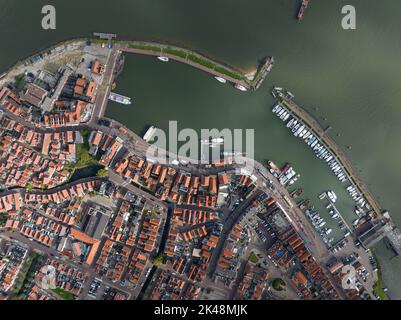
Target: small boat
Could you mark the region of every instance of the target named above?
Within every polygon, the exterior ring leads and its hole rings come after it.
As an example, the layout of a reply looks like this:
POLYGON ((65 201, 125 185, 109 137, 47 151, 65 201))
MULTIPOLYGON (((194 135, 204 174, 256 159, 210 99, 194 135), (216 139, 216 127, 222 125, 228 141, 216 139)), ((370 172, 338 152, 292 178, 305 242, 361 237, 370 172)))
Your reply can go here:
POLYGON ((167 62, 169 61, 169 58, 168 57, 160 56, 158 58, 160 61, 167 62))
POLYGON ((235 87, 237 89, 244 92, 248 90, 243 86, 239 84, 236 84, 235 87))
POLYGON ((337 197, 335 193, 333 192, 335 191, 329 191, 326 193, 332 203, 335 203, 337 199, 337 197))
POLYGON ((223 83, 223 84, 227 82, 226 79, 225 79, 221 77, 215 76, 214 78, 221 83, 223 83))
POLYGON ((219 144, 224 143, 224 138, 218 137, 220 138, 215 138, 211 139, 211 142, 214 143, 219 144))

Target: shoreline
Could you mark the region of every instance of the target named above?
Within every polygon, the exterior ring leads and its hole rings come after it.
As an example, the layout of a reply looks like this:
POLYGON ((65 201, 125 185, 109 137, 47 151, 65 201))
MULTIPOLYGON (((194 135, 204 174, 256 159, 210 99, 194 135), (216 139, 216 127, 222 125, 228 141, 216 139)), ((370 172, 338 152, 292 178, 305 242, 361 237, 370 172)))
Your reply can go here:
MULTIPOLYGON (((228 81, 236 85, 241 86, 248 90, 257 90, 261 82, 259 78, 265 78, 271 70, 266 73, 266 66, 272 68, 274 64, 274 57, 266 57, 264 63, 261 63, 255 67, 249 67, 245 69, 240 68, 220 61, 196 50, 183 47, 167 42, 165 43, 153 41, 135 40, 110 40, 111 44, 116 45, 123 52, 157 56, 165 55, 172 59, 202 70, 212 75, 225 78, 228 81)), ((110 41, 104 39, 100 39, 93 37, 84 37, 72 38, 55 43, 46 48, 39 50, 24 58, 18 60, 4 71, 0 73, 0 83, 14 70, 23 66, 32 64, 32 59, 42 56, 41 59, 62 51, 67 45, 81 45, 87 42, 104 45, 110 41)))

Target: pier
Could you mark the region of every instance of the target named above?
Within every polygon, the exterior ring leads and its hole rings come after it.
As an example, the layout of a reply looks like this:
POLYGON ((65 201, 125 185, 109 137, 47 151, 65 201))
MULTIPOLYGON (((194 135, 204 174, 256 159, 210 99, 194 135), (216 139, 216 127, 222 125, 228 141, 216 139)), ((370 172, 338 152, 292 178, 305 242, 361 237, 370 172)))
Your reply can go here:
POLYGON ((117 49, 127 53, 131 53, 144 55, 157 57, 161 56, 166 57, 171 60, 183 63, 208 73, 216 77, 220 77, 233 84, 242 86, 248 90, 250 89, 250 85, 246 82, 242 75, 238 76, 235 72, 230 70, 226 73, 223 73, 222 66, 215 65, 212 61, 209 66, 206 62, 202 63, 200 57, 197 63, 194 57, 191 61, 190 57, 191 53, 184 51, 179 51, 184 49, 173 49, 177 51, 177 55, 169 52, 173 52, 173 50, 169 49, 171 51, 161 48, 160 52, 149 49, 129 47, 131 46, 119 44, 115 46, 117 49), (180 53, 184 52, 184 54, 180 53))
POLYGON ((117 35, 112 33, 105 33, 99 32, 95 32, 94 31, 93 36, 98 37, 101 39, 108 40, 112 40, 112 39, 117 37, 117 35))
POLYGON ((378 202, 375 198, 355 173, 351 164, 342 150, 327 133, 328 130, 324 130, 318 122, 307 112, 293 101, 293 96, 280 92, 273 88, 273 95, 276 97, 280 104, 287 108, 293 115, 301 120, 315 136, 317 136, 320 140, 331 153, 341 166, 349 180, 360 192, 366 200, 369 207, 374 213, 374 217, 377 218, 382 214, 383 210, 378 202))
POLYGON ((123 52, 158 57, 164 57, 174 61, 186 64, 212 75, 212 76, 221 78, 229 82, 238 89, 244 91, 258 89, 267 76, 270 72, 274 65, 274 57, 267 57, 260 65, 253 79, 247 79, 244 73, 234 68, 212 60, 200 54, 190 50, 174 46, 149 42, 136 42, 116 41, 114 44, 115 48, 123 52))

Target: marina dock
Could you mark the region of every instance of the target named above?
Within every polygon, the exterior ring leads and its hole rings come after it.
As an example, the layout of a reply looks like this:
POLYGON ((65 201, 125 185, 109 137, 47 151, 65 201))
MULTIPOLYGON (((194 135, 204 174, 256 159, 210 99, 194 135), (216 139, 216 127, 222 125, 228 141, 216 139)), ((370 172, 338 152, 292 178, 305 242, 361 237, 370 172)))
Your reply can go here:
POLYGON ((368 205, 373 212, 373 216, 376 218, 382 214, 383 210, 379 203, 355 173, 354 169, 344 153, 341 149, 320 125, 311 115, 293 101, 293 95, 291 94, 285 93, 281 90, 274 88, 272 93, 279 103, 290 111, 294 117, 299 118, 311 132, 320 139, 321 143, 323 143, 327 150, 329 150, 341 166, 350 183, 356 187, 366 200, 368 205))

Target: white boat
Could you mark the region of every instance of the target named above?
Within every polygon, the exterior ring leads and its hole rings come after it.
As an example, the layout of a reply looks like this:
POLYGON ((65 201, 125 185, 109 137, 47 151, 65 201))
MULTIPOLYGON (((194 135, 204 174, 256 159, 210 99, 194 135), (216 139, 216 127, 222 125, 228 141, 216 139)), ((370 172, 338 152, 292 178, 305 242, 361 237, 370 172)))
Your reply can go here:
POLYGON ((290 120, 287 124, 287 128, 290 128, 293 123, 294 123, 295 119, 294 118, 290 120))
POLYGON ((236 84, 235 87, 237 89, 244 92, 248 90, 243 86, 239 84, 236 84))
POLYGON ((215 76, 214 78, 221 83, 226 83, 227 82, 226 79, 225 79, 221 77, 215 76))
POLYGON ((215 138, 211 139, 211 142, 214 143, 219 144, 224 143, 224 139, 220 137, 221 138, 215 138))
POLYGON ((122 104, 126 105, 130 105, 132 102, 131 103, 131 98, 118 94, 111 92, 109 96, 109 99, 112 101, 122 104))
POLYGON ((276 105, 272 110, 273 114, 274 113, 278 110, 280 105, 276 105))
POLYGON ((169 61, 169 58, 168 57, 160 56, 158 58, 160 61, 167 62, 169 61))
POLYGON ((158 129, 153 126, 151 126, 151 128, 150 126, 144 135, 143 138, 146 142, 150 141, 153 137, 157 130, 158 129))
POLYGON ((290 116, 289 112, 284 118, 283 120, 284 122, 288 120, 290 116))
POLYGON ((326 193, 329 198, 331 202, 335 203, 337 199, 337 197, 335 193, 333 192, 335 191, 329 191, 326 193))

